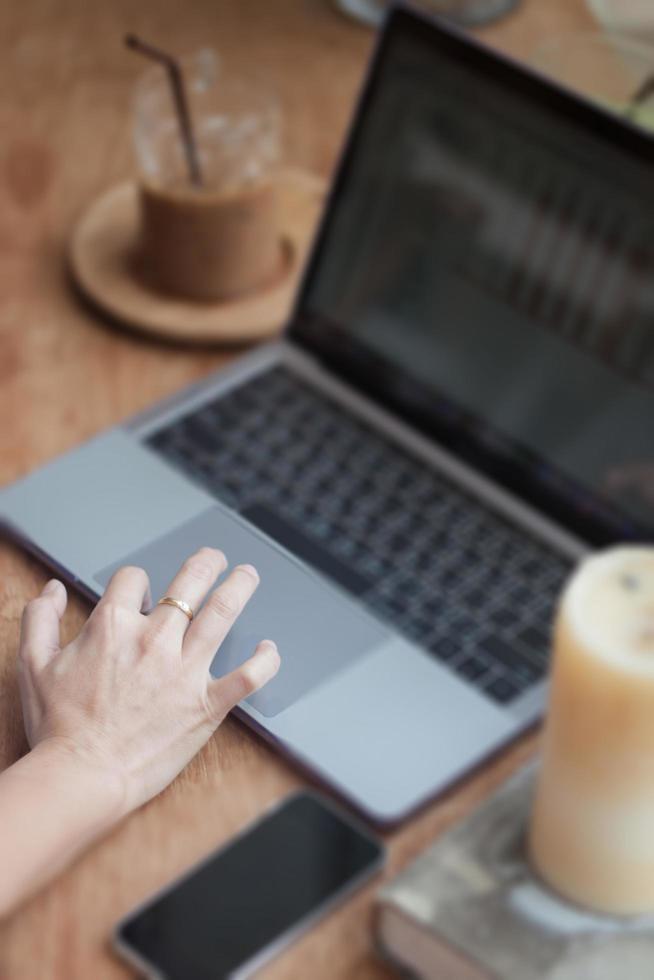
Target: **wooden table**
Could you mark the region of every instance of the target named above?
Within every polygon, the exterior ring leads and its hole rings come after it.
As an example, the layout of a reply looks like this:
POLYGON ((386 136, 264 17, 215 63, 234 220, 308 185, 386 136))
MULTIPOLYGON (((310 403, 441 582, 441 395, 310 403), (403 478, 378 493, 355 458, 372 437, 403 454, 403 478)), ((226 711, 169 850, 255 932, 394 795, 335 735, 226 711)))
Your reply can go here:
MULTIPOLYGON (((330 173, 371 46, 372 33, 336 14, 326 0, 154 0, 98 2, 94 0, 5 0, 0 13, 0 133, 0 483, 4 484, 226 362, 231 355, 161 347, 112 328, 78 302, 67 281, 63 250, 72 224, 82 208, 101 190, 129 174, 132 167, 127 115, 130 87, 142 65, 122 48, 121 37, 129 29, 181 53, 209 43, 221 49, 229 66, 262 71, 278 90, 286 110, 288 160, 326 176, 330 173)), ((167 791, 131 817, 59 879, 0 926, 0 979, 5 980, 95 980, 130 975, 111 955, 106 944, 113 923, 134 904, 237 831, 266 805, 303 782, 298 774, 241 725, 230 719, 167 791)), ((281 956, 266 974, 278 978, 384 977, 390 975, 374 956, 369 925, 374 883, 281 956)), ((15 657, 20 615, 25 601, 41 589, 48 572, 15 548, 0 542, 0 767, 12 763, 25 749, 15 676, 15 657)), ((388 837, 390 877, 533 753, 536 739, 531 734, 388 837)), ((484 32, 485 39, 516 55, 527 55, 541 38, 592 26, 582 0, 527 0, 516 14, 484 32)), ((65 638, 73 637, 89 611, 86 603, 73 596, 64 624, 65 638)))

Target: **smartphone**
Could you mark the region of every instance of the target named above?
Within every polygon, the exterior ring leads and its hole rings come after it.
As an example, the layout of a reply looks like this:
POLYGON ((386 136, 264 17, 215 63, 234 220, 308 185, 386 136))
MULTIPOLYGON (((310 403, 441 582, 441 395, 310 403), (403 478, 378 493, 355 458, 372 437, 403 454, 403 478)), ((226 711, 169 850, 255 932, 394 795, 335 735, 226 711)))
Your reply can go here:
POLYGON ((144 975, 157 980, 210 980, 248 977, 384 866, 384 846, 350 818, 316 793, 301 792, 282 801, 237 837, 139 907, 118 924, 114 938, 115 949, 144 975))

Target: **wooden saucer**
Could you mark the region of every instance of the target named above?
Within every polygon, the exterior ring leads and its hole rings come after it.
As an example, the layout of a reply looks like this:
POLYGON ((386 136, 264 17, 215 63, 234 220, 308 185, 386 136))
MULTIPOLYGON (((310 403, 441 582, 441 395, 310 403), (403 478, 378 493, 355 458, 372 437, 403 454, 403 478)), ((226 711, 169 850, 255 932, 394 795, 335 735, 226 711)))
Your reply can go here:
POLYGON ((156 292, 139 273, 135 255, 139 218, 137 186, 132 182, 121 183, 94 201, 76 224, 69 247, 70 268, 75 282, 86 297, 103 312, 131 328, 160 339, 195 344, 240 344, 271 337, 282 327, 289 313, 325 193, 325 181, 305 171, 290 168, 279 176, 280 248, 280 270, 274 281, 254 293, 221 302, 205 303, 182 299, 156 292))

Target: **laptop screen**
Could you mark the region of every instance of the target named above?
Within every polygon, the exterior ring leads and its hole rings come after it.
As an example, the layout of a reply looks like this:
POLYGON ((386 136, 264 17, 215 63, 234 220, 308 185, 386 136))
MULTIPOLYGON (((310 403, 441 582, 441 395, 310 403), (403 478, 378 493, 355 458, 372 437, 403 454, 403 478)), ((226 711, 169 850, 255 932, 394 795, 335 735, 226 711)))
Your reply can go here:
POLYGON ((290 334, 382 402, 594 544, 636 537, 654 538, 654 140, 466 40, 400 9, 391 15, 355 122, 290 334))

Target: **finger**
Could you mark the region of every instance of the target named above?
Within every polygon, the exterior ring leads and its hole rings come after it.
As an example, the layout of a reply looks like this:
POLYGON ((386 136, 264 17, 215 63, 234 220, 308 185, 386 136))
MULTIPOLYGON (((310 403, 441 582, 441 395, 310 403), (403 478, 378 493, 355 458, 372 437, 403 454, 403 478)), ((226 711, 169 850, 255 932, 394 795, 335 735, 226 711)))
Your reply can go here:
POLYGON ((208 687, 208 700, 212 717, 218 725, 233 707, 268 683, 278 672, 281 662, 277 648, 273 641, 265 640, 257 645, 254 655, 241 666, 223 677, 210 681, 208 687))
POLYGON ((111 603, 140 612, 148 608, 150 603, 150 586, 148 576, 144 569, 132 566, 124 566, 116 571, 110 580, 98 605, 105 603, 111 603))
POLYGON ((34 734, 37 730, 43 713, 43 700, 35 683, 33 675, 34 667, 28 664, 24 658, 18 657, 18 674, 19 690, 24 729, 29 745, 33 746, 34 734))
MULTIPOLYGON (((200 605, 218 577, 226 568, 227 562, 223 553, 216 549, 204 547, 188 558, 175 576, 164 594, 185 601, 194 611, 200 605)), ((165 631, 167 635, 177 636, 181 641, 189 626, 189 621, 184 612, 174 606, 157 604, 149 615, 152 630, 165 631)))
POLYGON ((255 568, 250 565, 238 565, 231 573, 209 597, 198 615, 191 624, 186 634, 183 647, 185 655, 203 659, 210 663, 223 640, 258 586, 259 578, 255 568))
POLYGON ((20 655, 36 667, 44 666, 60 650, 60 621, 65 611, 67 603, 67 592, 62 583, 53 579, 47 583, 40 595, 27 604, 23 613, 20 643, 20 655))

